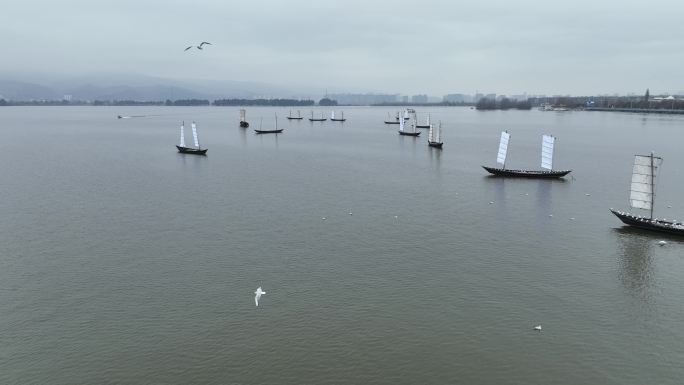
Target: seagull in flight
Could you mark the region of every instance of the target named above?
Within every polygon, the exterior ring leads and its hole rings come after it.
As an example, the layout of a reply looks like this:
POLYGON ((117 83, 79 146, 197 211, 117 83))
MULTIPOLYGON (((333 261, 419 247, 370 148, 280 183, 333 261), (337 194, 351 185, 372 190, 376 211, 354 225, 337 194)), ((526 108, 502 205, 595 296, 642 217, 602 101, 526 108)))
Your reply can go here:
POLYGON ((537 325, 536 327, 535 325, 533 329, 537 331, 541 331, 542 330, 542 326, 541 325, 537 325))
POLYGON ((259 303, 258 302, 261 296, 262 295, 267 293, 261 290, 263 289, 260 287, 259 286, 255 292, 255 303, 258 308, 259 303))
POLYGON ((192 46, 192 45, 185 48, 184 51, 187 51, 193 48, 194 47, 200 50, 203 50, 203 45, 213 45, 209 42, 203 41, 197 46, 192 46))

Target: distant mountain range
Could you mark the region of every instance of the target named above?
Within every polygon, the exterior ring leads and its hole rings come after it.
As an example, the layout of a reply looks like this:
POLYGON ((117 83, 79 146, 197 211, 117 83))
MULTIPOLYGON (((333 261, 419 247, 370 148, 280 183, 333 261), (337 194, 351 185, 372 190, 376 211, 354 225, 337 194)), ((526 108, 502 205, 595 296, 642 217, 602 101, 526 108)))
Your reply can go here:
POLYGON ((103 74, 73 77, 58 77, 22 75, 10 75, 0 74, 0 98, 18 101, 43 100, 61 100, 68 94, 73 101, 116 100, 156 101, 187 99, 205 99, 212 100, 224 98, 271 98, 316 99, 324 97, 324 91, 303 87, 268 84, 255 82, 196 80, 179 80, 132 74, 103 74))

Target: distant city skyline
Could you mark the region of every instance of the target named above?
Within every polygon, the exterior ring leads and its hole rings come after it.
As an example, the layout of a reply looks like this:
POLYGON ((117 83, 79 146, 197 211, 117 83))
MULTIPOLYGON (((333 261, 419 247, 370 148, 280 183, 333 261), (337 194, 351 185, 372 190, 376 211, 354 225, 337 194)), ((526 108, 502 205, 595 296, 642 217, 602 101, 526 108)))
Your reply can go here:
POLYGON ((159 0, 103 2, 85 0, 37 1, 4 3, 0 18, 0 32, 4 38, 0 77, 19 72, 44 72, 65 76, 103 72, 135 73, 168 78, 261 82, 287 87, 300 86, 333 92, 372 92, 437 95, 461 92, 495 92, 505 94, 558 94, 637 93, 648 88, 655 92, 674 93, 684 89, 684 79, 678 76, 680 63, 684 62, 684 26, 681 20, 684 3, 666 0, 657 3, 583 0, 560 3, 536 0, 474 2, 462 3, 439 0, 428 0, 419 4, 403 0, 362 2, 357 0, 318 2, 300 1, 227 2, 216 0, 169 2, 159 0), (212 42, 202 50, 183 50, 203 41, 212 42))

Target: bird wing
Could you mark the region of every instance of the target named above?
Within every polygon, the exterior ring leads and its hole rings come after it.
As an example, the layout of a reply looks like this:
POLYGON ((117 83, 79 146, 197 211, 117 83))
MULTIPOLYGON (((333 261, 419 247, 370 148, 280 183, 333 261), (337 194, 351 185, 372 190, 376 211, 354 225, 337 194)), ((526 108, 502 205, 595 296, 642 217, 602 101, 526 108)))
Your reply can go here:
POLYGON ((192 46, 190 46, 188 47, 183 51, 186 51, 192 48, 192 46))
POLYGON ((209 45, 213 45, 211 43, 207 42, 201 42, 200 45, 201 46, 205 44, 209 45))
POLYGON ((257 296, 259 295, 255 296, 255 305, 258 306, 258 302, 259 296, 257 296))

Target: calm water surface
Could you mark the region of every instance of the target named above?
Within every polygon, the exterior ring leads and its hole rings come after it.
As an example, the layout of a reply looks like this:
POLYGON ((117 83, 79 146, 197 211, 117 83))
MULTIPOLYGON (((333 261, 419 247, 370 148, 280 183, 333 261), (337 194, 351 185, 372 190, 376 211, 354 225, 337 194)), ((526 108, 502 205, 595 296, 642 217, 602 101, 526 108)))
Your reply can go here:
POLYGON ((194 108, 0 107, 2 177, 0 212, 0 384, 105 384, 109 383, 208 384, 680 384, 684 375, 684 239, 623 229, 608 207, 626 209, 633 154, 654 151, 663 157, 655 215, 684 220, 683 117, 590 112, 561 113, 533 111, 480 112, 466 108, 419 109, 444 124, 444 151, 427 148, 426 138, 401 137, 382 121, 393 108, 345 108, 346 123, 285 121, 289 109, 247 108, 253 128, 262 116, 269 127, 277 111, 284 134, 259 136, 238 127, 238 108, 194 108), (490 178, 480 166, 494 164, 501 129, 511 132, 508 167, 538 168, 542 132, 558 136, 555 168, 574 170, 564 182, 490 178), (179 121, 197 121, 202 144, 210 149, 206 158, 176 153, 179 121), (258 285, 267 292, 257 309, 253 296, 258 285), (117 114, 148 116, 116 120, 117 114), (542 323, 541 334, 531 328, 542 323))

